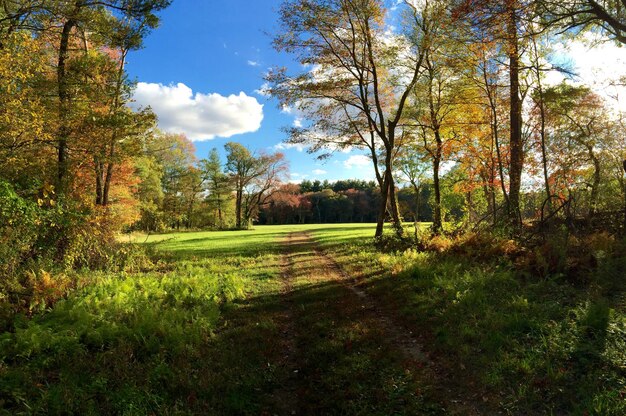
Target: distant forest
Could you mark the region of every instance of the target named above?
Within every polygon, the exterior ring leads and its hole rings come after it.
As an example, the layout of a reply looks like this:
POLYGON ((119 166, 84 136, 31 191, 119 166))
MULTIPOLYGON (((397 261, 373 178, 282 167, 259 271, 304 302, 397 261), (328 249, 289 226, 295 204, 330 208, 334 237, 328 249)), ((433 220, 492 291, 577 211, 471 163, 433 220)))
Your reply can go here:
MULTIPOLYGON (((380 193, 375 181, 353 180, 341 180, 334 182, 314 180, 305 180, 299 185, 284 185, 280 192, 273 196, 265 207, 261 209, 259 215, 259 224, 329 223, 375 222, 377 213, 376 209, 380 203, 380 193)), ((432 222, 433 216, 430 200, 433 194, 432 184, 425 184, 419 188, 419 195, 412 188, 401 188, 398 193, 398 200, 402 216, 407 221, 432 222)), ((463 217, 463 201, 459 198, 452 198, 449 219, 459 220, 463 217)))

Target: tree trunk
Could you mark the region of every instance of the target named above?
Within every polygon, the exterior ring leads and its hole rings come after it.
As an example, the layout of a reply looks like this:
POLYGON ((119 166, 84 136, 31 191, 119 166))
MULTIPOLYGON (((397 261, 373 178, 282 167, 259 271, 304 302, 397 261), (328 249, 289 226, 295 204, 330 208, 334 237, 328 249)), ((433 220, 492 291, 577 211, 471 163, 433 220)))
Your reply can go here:
POLYGON ((516 11, 517 1, 512 1, 509 6, 507 26, 509 49, 510 107, 510 144, 509 189, 509 203, 508 210, 510 222, 513 227, 517 229, 521 228, 520 196, 521 178, 523 167, 522 119, 522 104, 520 96, 520 85, 519 78, 520 66, 516 11))
POLYGON ((67 191, 67 174, 68 170, 67 151, 67 145, 70 132, 68 121, 71 97, 67 78, 66 67, 67 61, 69 57, 69 41, 71 33, 77 22, 74 18, 70 18, 64 23, 60 39, 57 72, 58 95, 59 101, 59 120, 60 124, 58 132, 57 152, 57 184, 56 193, 59 197, 67 191))
MULTIPOLYGON (((483 69, 483 80, 485 84, 485 89, 489 103, 491 121, 490 125, 492 132, 491 155, 493 155, 493 148, 495 148, 496 157, 498 168, 498 172, 500 180, 500 185, 507 208, 509 204, 509 198, 505 183, 502 155, 500 149, 499 124, 498 119, 497 92, 495 89, 498 85, 493 85, 494 89, 492 90, 487 71, 486 58, 485 59, 483 69)), ((494 225, 496 224, 497 218, 497 214, 494 210, 494 225)), ((492 176, 493 180, 491 184, 495 185, 495 172, 492 176)), ((495 163, 492 163, 492 171, 495 170, 495 163)), ((495 189, 493 189, 494 197, 495 199, 495 189)))
MULTIPOLYGON (((117 126, 114 126, 111 135, 107 168, 103 192, 102 205, 107 206, 109 202, 109 193, 113 174, 116 152, 116 146, 118 139, 118 130, 117 126)), ((117 74, 115 96, 112 105, 111 114, 115 114, 121 107, 120 98, 123 82, 123 78, 125 61, 128 50, 124 49, 121 54, 120 63, 117 74)))
POLYGON ((102 164, 96 159, 98 158, 94 158, 95 173, 96 179, 96 197, 95 204, 99 206, 102 202, 102 197, 103 193, 102 186, 102 179, 103 169, 102 164))
POLYGON ((242 223, 242 191, 239 189, 237 189, 236 194, 236 228, 241 229, 242 223))
POLYGON ((546 115, 543 89, 541 79, 541 73, 539 65, 539 59, 536 40, 533 36, 532 41, 535 58, 535 66, 537 81, 537 88, 539 95, 540 125, 541 150, 543 174, 544 178, 544 185, 547 201, 546 205, 549 213, 552 211, 551 200, 551 194, 547 164, 546 139, 546 115))
MULTIPOLYGON (((107 165, 106 175, 105 178, 103 191, 102 204, 103 206, 107 206, 109 203, 109 196, 110 188, 112 180, 114 164, 111 160, 107 165)), ((115 146, 113 142, 111 144, 110 153, 109 157, 113 158, 115 151, 115 146)))
POLYGON ((412 178, 411 183, 413 187, 415 194, 415 199, 414 222, 414 237, 417 242, 419 235, 419 211, 420 197, 420 193, 421 183, 418 185, 412 178))
POLYGON ((221 206, 221 196, 218 195, 217 202, 218 223, 218 228, 223 228, 223 222, 221 206))
POLYGON ((390 208, 394 229, 397 237, 402 238, 404 233, 402 222, 400 216, 395 189, 395 185, 391 169, 390 169, 385 172, 389 175, 388 182, 388 197, 390 205, 390 208))
POLYGON ((375 237, 382 237, 383 233, 385 218, 387 212, 388 190, 388 184, 387 177, 386 172, 383 178, 381 190, 381 198, 377 220, 377 224, 376 228, 375 237))
POLYGON ((592 146, 588 146, 588 151, 594 165, 594 169, 593 182, 591 186, 590 205, 588 215, 588 219, 590 223, 592 222, 597 210, 597 206, 599 193, 599 189, 601 180, 601 169, 600 162, 596 155, 594 154, 592 146))
MULTIPOLYGON (((624 208, 624 218, 623 235, 626 235, 626 181, 623 181, 623 188, 624 208)), ((625 174, 626 174, 626 160, 623 160, 623 166, 625 174)))
POLYGON ((388 127, 385 160, 385 174, 387 185, 389 208, 393 223, 393 226, 397 237, 402 239, 404 231, 399 212, 395 189, 395 182, 393 176, 393 157, 395 150, 397 152, 395 140, 395 126, 397 125, 389 120, 388 127))
POLYGON ((437 144, 437 148, 433 160, 433 184, 435 200, 433 211, 433 234, 437 235, 441 233, 442 229, 442 221, 441 198, 440 179, 439 175, 440 171, 440 166, 442 154, 442 143, 438 131, 435 129, 435 136, 437 144))

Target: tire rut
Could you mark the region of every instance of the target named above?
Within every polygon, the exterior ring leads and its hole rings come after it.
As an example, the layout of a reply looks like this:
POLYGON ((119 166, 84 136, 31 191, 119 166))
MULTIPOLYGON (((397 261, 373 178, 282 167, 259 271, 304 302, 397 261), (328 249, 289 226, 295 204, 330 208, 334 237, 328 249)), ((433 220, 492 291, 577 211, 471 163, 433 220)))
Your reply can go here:
POLYGON ((280 290, 281 302, 284 306, 278 313, 275 319, 280 335, 279 341, 282 354, 277 365, 282 368, 286 375, 281 384, 272 392, 269 400, 271 411, 262 414, 281 415, 295 415, 299 413, 298 395, 297 391, 299 383, 298 376, 297 348, 296 343, 297 334, 294 316, 293 283, 293 272, 294 262, 292 257, 293 251, 293 235, 289 234, 281 243, 283 247, 280 264, 281 272, 281 285, 280 290))

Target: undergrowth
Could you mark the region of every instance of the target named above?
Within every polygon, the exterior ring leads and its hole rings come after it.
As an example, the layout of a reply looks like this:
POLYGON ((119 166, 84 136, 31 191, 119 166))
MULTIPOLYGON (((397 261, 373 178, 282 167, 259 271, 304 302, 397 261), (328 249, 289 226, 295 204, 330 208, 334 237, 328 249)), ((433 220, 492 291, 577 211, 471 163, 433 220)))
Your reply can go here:
POLYGON ((80 287, 66 288, 61 282, 76 282, 75 276, 64 277, 64 271, 52 276, 43 271, 33 272, 35 296, 29 298, 40 300, 13 317, 10 327, 0 335, 0 414, 146 414, 213 413, 220 403, 199 399, 200 390, 213 399, 223 397, 211 385, 210 373, 220 374, 219 368, 236 368, 226 352, 227 348, 216 334, 224 323, 224 312, 277 274, 277 260, 265 244, 243 255, 225 255, 212 258, 167 250, 155 245, 147 249, 152 254, 145 259, 146 251, 132 252, 135 257, 117 271, 83 271, 80 287), (256 271, 246 274, 248 268, 256 271))
POLYGON ((123 413, 125 409, 134 408, 136 413, 151 413, 157 409, 160 401, 168 400, 161 387, 162 382, 174 383, 181 382, 168 376, 169 368, 178 360, 190 354, 210 338, 220 316, 220 304, 243 296, 243 281, 234 273, 219 273, 207 274, 204 268, 184 263, 171 272, 134 275, 114 275, 100 273, 93 277, 93 284, 75 293, 66 300, 59 301, 49 313, 36 316, 32 319, 17 318, 14 332, 5 332, 0 338, 0 354, 3 358, 0 385, 3 399, 0 404, 4 409, 25 410, 35 413, 123 413), (151 392, 159 392, 158 396, 149 397, 151 392))

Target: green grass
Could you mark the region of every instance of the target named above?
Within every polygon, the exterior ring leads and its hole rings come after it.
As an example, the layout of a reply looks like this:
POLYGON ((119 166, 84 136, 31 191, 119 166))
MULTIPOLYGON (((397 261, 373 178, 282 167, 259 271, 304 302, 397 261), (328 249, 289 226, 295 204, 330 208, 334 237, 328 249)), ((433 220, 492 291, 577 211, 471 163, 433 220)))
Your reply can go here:
POLYGON ((583 284, 561 275, 541 279, 517 273, 512 265, 497 259, 487 263, 464 258, 411 251, 388 253, 377 253, 363 236, 362 229, 349 233, 315 232, 313 236, 353 275, 361 277, 361 286, 385 305, 391 305, 401 319, 415 332, 423 335, 423 341, 453 377, 442 379, 443 388, 459 391, 459 395, 475 395, 485 406, 482 412, 491 413, 499 410, 518 414, 626 415, 626 297, 624 293, 625 262, 623 258, 602 266, 583 284))
MULTIPOLYGON (((626 304, 623 259, 602 264, 593 275, 573 283, 563 275, 539 279, 517 273, 512 265, 500 259, 488 262, 411 250, 381 253, 372 248, 374 225, 364 224, 260 226, 251 231, 195 232, 148 236, 146 245, 154 251, 154 265, 142 273, 91 274, 88 285, 42 313, 16 319, 14 331, 0 334, 0 414, 290 414, 290 406, 296 406, 299 414, 467 414, 470 407, 480 413, 606 415, 626 415, 626 304), (280 240, 297 231, 307 231, 324 251, 330 254, 394 319, 416 335, 436 365, 426 369, 406 359, 352 292, 332 276, 309 242, 289 248, 291 291, 285 294, 284 248, 280 240)), ((133 236, 143 245, 146 236, 133 236)))
MULTIPOLYGON (((235 369, 240 358, 230 346, 229 336, 219 336, 222 328, 230 324, 225 315, 236 303, 255 293, 270 293, 278 291, 279 258, 275 235, 261 232, 243 244, 241 236, 228 233, 201 233, 195 236, 190 234, 168 235, 156 252, 160 260, 154 271, 135 274, 104 274, 89 277, 95 282, 55 305, 53 309, 30 319, 18 318, 15 332, 1 334, 0 340, 0 406, 7 414, 28 413, 57 414, 169 414, 183 412, 199 413, 220 408, 224 393, 236 403, 240 391, 262 385, 259 376, 251 376, 247 386, 237 380, 221 379, 222 374, 213 367, 222 364, 235 369), (201 401, 200 391, 209 398, 201 401)), ((256 342, 261 338, 272 335, 271 326, 259 317, 246 323, 260 329, 244 342, 256 342)), ((248 373, 241 369, 241 376, 248 373)))

